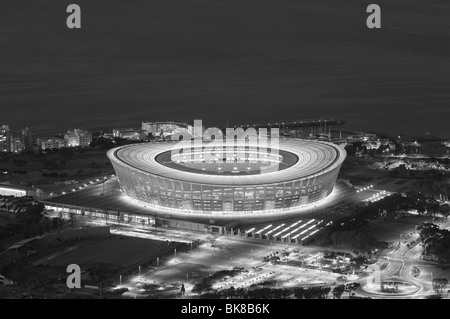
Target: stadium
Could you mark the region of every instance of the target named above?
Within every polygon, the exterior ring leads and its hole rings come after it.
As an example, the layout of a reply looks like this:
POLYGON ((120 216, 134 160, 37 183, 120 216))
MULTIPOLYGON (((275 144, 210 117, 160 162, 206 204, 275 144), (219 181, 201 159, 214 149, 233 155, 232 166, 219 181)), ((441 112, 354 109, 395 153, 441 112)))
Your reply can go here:
POLYGON ((177 147, 176 142, 135 144, 118 147, 109 151, 108 156, 114 167, 122 193, 135 202, 151 207, 187 214, 191 213, 217 215, 241 215, 261 213, 265 214, 296 210, 316 204, 327 197, 333 190, 341 166, 346 157, 345 149, 331 143, 296 139, 281 139, 277 145, 277 149, 271 148, 266 149, 250 145, 237 145, 232 148, 230 158, 230 147, 224 147, 214 161, 206 161, 208 151, 204 146, 188 148, 188 152, 173 152, 177 147))

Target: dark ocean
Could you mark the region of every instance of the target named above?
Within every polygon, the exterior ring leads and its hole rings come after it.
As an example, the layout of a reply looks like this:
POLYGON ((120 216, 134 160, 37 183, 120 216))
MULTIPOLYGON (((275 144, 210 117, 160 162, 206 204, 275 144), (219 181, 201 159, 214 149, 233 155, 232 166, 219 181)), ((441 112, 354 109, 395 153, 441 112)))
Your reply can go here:
POLYGON ((352 0, 138 0, 80 0, 76 2, 82 9, 82 30, 69 30, 66 26, 66 7, 71 2, 55 0, 3 0, 0 6, 0 124, 8 124, 16 131, 26 126, 41 134, 66 131, 71 128, 100 129, 121 126, 139 127, 141 121, 174 120, 191 121, 201 118, 206 126, 221 126, 307 118, 337 117, 346 121, 349 128, 418 135, 429 131, 450 139, 450 3, 446 0, 415 0, 377 1, 382 9, 382 29, 370 30, 366 27, 366 8, 370 1, 352 0))

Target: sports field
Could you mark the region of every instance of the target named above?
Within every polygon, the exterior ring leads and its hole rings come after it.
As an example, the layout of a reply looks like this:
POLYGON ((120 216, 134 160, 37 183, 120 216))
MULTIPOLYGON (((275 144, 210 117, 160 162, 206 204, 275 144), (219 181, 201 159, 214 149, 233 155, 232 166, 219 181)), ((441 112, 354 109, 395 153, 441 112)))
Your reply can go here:
POLYGON ((66 266, 73 263, 81 265, 85 264, 100 263, 111 264, 126 267, 130 266, 144 260, 151 259, 152 255, 156 259, 158 253, 162 254, 166 251, 168 246, 166 242, 137 238, 128 238, 112 237, 109 238, 92 241, 79 245, 75 242, 76 248, 49 261, 49 264, 57 266, 66 266))
POLYGON ((177 244, 172 242, 169 246, 166 241, 160 241, 138 238, 115 236, 108 238, 81 240, 62 243, 58 246, 40 251, 35 255, 31 257, 24 262, 20 262, 8 268, 6 272, 6 276, 22 285, 34 286, 38 286, 45 282, 64 286, 65 280, 67 276, 66 269, 69 264, 78 264, 83 272, 95 274, 95 278, 87 278, 88 282, 97 283, 101 280, 110 278, 134 266, 138 267, 142 263, 161 257, 173 251, 177 244))

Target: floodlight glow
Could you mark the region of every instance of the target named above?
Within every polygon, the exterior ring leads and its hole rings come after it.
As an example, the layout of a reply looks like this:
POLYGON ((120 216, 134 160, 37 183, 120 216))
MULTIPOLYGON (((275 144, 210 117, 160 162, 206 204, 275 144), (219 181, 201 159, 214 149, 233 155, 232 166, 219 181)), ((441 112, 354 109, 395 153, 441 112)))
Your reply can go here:
POLYGON ((255 230, 255 228, 251 228, 251 229, 246 231, 246 233, 249 233, 255 230))
POLYGON ((275 231, 284 226, 286 224, 282 224, 278 226, 270 231, 266 233, 266 236, 275 231))
POLYGON ((300 233, 298 234, 301 235, 307 232, 309 230, 307 229, 305 230, 304 230, 300 233))
POLYGON ((255 233, 258 234, 267 229, 273 226, 272 225, 271 223, 270 225, 269 225, 255 233))
POLYGON ((274 237, 276 237, 281 234, 285 232, 296 225, 301 222, 301 220, 287 227, 281 231, 274 235, 274 237))

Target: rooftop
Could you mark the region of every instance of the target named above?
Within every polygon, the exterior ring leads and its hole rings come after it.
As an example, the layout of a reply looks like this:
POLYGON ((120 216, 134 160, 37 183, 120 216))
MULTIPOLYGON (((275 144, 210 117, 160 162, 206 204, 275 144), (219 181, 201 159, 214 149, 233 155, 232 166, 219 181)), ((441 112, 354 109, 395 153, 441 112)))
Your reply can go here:
POLYGON ((215 163, 216 166, 206 167, 204 163, 182 163, 175 163, 169 160, 168 154, 174 149, 179 148, 175 142, 135 144, 120 147, 109 151, 108 155, 114 164, 128 167, 131 174, 138 172, 151 176, 158 176, 175 180, 217 185, 253 185, 284 182, 317 176, 330 171, 341 165, 346 156, 345 149, 331 143, 293 139, 281 139, 278 146, 281 157, 281 162, 277 170, 265 173, 251 174, 244 173, 238 174, 230 173, 234 170, 241 172, 250 167, 249 171, 256 170, 258 166, 249 166, 244 160, 243 166, 223 167, 222 171, 227 173, 211 173, 220 167, 221 163, 215 163))

